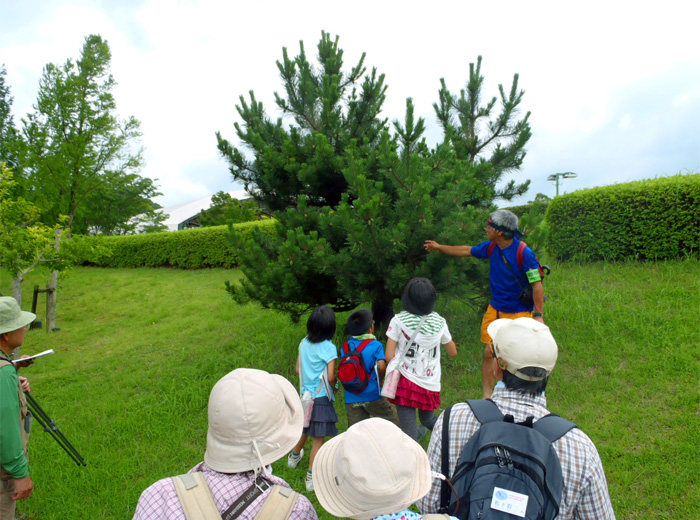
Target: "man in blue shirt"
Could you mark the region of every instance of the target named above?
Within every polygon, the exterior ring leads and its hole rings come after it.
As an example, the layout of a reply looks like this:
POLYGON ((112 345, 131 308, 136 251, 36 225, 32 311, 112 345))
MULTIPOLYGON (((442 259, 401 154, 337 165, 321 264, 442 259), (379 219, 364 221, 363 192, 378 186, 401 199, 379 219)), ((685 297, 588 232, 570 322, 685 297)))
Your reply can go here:
POLYGON ((424 248, 429 251, 437 251, 454 256, 473 257, 490 260, 490 287, 492 299, 482 320, 481 337, 484 347, 482 370, 483 398, 490 398, 495 381, 492 369, 491 340, 486 328, 492 321, 501 318, 531 317, 544 324, 543 314, 544 296, 539 269, 539 262, 530 248, 525 246, 522 252, 522 263, 518 262, 518 251, 520 247, 522 235, 518 229, 518 217, 510 211, 501 209, 494 212, 489 218, 486 228, 487 241, 476 246, 458 245, 453 246, 440 244, 432 240, 426 240, 424 248), (523 289, 529 284, 532 288, 532 297, 534 305, 521 304, 520 297, 523 289))

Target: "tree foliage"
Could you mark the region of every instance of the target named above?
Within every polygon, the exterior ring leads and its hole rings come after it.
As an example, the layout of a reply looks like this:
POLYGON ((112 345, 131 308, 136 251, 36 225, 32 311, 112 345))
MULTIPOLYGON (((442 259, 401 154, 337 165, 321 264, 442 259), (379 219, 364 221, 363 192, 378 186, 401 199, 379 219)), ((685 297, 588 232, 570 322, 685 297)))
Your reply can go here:
POLYGON ((111 52, 107 42, 97 35, 86 37, 79 59, 74 63, 70 58, 63 65, 47 64, 40 80, 38 96, 34 109, 23 121, 23 135, 25 142, 22 159, 26 196, 42 209, 42 221, 50 225, 58 221, 61 215, 66 215, 66 226, 74 233, 87 233, 91 228, 112 231, 123 227, 130 218, 149 209, 149 198, 158 194, 152 182, 135 175, 142 165, 141 149, 135 148, 141 135, 138 122, 133 116, 121 121, 116 115, 116 103, 112 93, 116 83, 110 72, 111 52))
POLYGON ((200 224, 204 227, 223 225, 231 223, 239 223, 257 220, 259 211, 256 202, 250 199, 242 201, 232 198, 230 194, 223 191, 220 191, 212 196, 211 204, 209 208, 200 212, 199 219, 200 224))
POLYGON ((56 232, 60 232, 60 224, 53 228, 45 225, 39 221, 40 211, 37 207, 22 198, 16 198, 13 194, 16 183, 11 170, 7 168, 4 162, 0 162, 0 267, 6 270, 13 279, 13 296, 21 304, 21 284, 26 274, 39 265, 43 265, 52 269, 65 268, 66 264, 59 256, 55 250, 56 232))
POLYGON ((244 122, 235 124, 236 134, 252 156, 251 160, 217 133, 220 153, 229 161, 234 181, 242 181, 261 203, 272 210, 278 222, 276 235, 259 233, 246 237, 231 233, 246 278, 239 285, 227 284, 236 301, 255 300, 265 306, 287 312, 294 320, 318 304, 329 304, 337 310, 349 310, 364 302, 372 302, 376 323, 386 325, 393 312, 393 303, 410 277, 428 276, 439 290, 475 294, 485 289, 487 278, 480 263, 459 263, 444 255, 427 255, 422 244, 428 237, 452 243, 473 243, 481 240, 486 214, 497 192, 495 185, 501 175, 517 166, 495 168, 489 160, 463 152, 466 146, 459 148, 456 124, 442 143, 430 150, 424 139, 425 121, 415 117, 412 99, 407 100, 404 121, 390 124, 380 116, 386 93, 383 75, 364 67, 365 54, 349 72, 343 72, 342 49, 324 32, 318 46, 318 66, 310 65, 301 42, 299 55, 292 60, 283 48, 283 60, 277 63, 283 81, 284 95, 275 94, 276 105, 291 121, 271 120, 251 91, 249 104, 241 97, 237 110, 244 122))
POLYGON ((7 73, 4 65, 0 67, 0 163, 4 163, 10 170, 16 170, 19 166, 19 162, 17 158, 17 144, 19 140, 19 135, 14 123, 12 112, 12 107, 13 99, 10 93, 10 88, 6 81, 6 77, 7 73))
POLYGON ((268 118, 262 105, 251 90, 249 103, 242 95, 236 108, 244 124, 234 123, 238 137, 255 157, 253 161, 248 160, 243 152, 233 146, 217 132, 218 148, 230 164, 230 170, 234 178, 244 183, 246 190, 253 187, 257 190, 255 196, 262 206, 275 212, 296 206, 302 196, 311 207, 336 206, 347 189, 347 183, 341 171, 348 166, 344 151, 354 139, 371 146, 375 146, 387 122, 378 118, 385 95, 384 75, 378 75, 375 68, 368 75, 364 66, 365 54, 348 73, 343 71, 343 51, 338 46, 338 37, 334 41, 324 32, 318 47, 318 68, 309 63, 302 41, 299 55, 291 59, 286 48, 283 49, 283 60, 276 63, 285 87, 285 96, 275 93, 276 104, 283 114, 292 118, 295 123, 285 126, 281 117, 274 121, 268 118))
MULTIPOLYGON (((531 136, 531 130, 529 124, 530 111, 521 119, 517 121, 524 91, 518 91, 519 74, 514 74, 510 90, 507 95, 502 84, 499 84, 499 98, 494 97, 486 103, 482 103, 484 77, 481 73, 482 56, 478 56, 476 64, 471 63, 469 69, 469 78, 465 88, 457 95, 449 91, 443 77, 439 94, 439 102, 433 105, 438 119, 444 132, 445 140, 451 144, 459 158, 474 162, 491 164, 492 168, 484 171, 481 181, 495 190, 503 175, 520 169, 525 156, 525 146, 531 136), (495 114, 495 107, 500 101, 500 112, 495 114)), ((529 186, 529 180, 518 185, 512 179, 506 186, 495 191, 495 197, 508 200, 525 193, 529 186)), ((491 201, 480 201, 476 200, 469 203, 478 204, 491 201)))

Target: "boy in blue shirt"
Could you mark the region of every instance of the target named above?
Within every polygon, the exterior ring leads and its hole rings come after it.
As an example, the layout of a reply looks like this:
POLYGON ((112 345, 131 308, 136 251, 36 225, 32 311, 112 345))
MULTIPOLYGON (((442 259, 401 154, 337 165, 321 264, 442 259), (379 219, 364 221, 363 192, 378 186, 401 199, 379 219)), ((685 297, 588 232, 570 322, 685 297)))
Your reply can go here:
MULTIPOLYGON (((352 313, 348 318, 347 327, 350 337, 347 341, 348 351, 356 350, 362 342, 368 339, 372 340, 360 351, 370 378, 367 386, 363 391, 356 393, 345 390, 345 405, 349 427, 356 423, 373 416, 385 419, 400 427, 396 409, 387 399, 380 394, 380 383, 383 383, 386 366, 384 347, 374 336, 374 324, 372 312, 368 309, 363 308, 352 313)), ((341 358, 345 352, 345 346, 341 350, 341 358)))

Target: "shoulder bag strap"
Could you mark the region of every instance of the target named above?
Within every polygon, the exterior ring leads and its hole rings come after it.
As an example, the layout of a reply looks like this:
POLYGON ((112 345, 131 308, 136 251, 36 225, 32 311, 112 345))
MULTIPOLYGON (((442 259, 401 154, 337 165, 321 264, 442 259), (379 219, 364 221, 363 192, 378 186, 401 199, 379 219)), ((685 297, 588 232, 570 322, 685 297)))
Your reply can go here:
POLYGON ((291 516, 298 498, 299 494, 289 488, 278 485, 274 485, 270 493, 265 500, 260 510, 254 520, 286 520, 291 516))
POLYGON ((513 272, 509 262, 507 260, 503 254, 499 247, 499 253, 506 267, 510 273, 511 275, 516 281, 521 291, 525 289, 522 284, 520 280, 513 272))
MULTIPOLYGON (((301 350, 301 346, 298 353, 299 359, 299 395, 301 396, 303 393, 303 372, 301 350)), ((320 391, 324 384, 324 375, 327 380, 327 365, 322 373, 321 378, 317 387, 313 395, 314 400, 320 391)), ((331 397, 329 393, 329 400, 331 397)))
MULTIPOLYGON (((452 406, 449 406, 443 411, 441 445, 441 472, 446 478, 450 478, 449 471, 449 422, 452 406)), ((441 480, 439 511, 447 511, 449 506, 450 496, 450 488, 446 481, 447 480, 441 480)))
POLYGON ((210 490, 202 473, 198 472, 171 477, 182 508, 187 520, 221 520, 221 516, 217 508, 210 490))
MULTIPOLYGON (((417 335, 428 316, 429 315, 423 315, 417 327, 413 332, 410 337, 406 345, 410 347, 410 346, 417 335)), ((400 349, 396 354, 395 352, 395 357, 399 357, 397 368, 398 370, 398 365, 400 365, 403 357, 403 353, 400 349)), ((397 345, 398 348, 398 342, 397 345)))

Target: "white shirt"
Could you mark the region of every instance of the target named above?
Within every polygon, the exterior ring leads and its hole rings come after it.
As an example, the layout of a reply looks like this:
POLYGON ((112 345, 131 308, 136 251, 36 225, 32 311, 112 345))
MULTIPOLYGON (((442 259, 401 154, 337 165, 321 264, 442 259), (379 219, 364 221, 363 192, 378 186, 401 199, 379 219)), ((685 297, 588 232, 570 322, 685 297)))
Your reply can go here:
POLYGON ((441 370, 440 357, 441 345, 452 341, 452 337, 448 329, 445 319, 435 312, 428 315, 420 330, 409 346, 408 342, 423 317, 403 311, 393 317, 387 331, 387 337, 397 342, 395 357, 392 363, 397 364, 402 375, 414 383, 428 390, 436 392, 440 391, 441 370))

